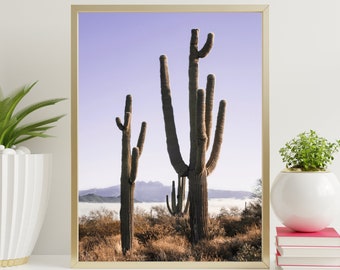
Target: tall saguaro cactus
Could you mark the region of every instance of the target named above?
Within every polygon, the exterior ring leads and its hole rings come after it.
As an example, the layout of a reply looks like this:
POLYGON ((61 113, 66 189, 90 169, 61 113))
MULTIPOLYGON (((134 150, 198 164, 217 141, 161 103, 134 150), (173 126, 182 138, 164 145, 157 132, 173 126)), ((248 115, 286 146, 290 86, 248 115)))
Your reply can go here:
POLYGON ((124 255, 132 248, 132 243, 134 228, 133 218, 134 208, 134 196, 135 182, 137 174, 138 164, 139 159, 142 152, 145 138, 146 128, 146 122, 142 123, 136 148, 134 147, 131 154, 131 128, 132 106, 132 99, 131 95, 127 95, 126 97, 125 108, 124 123, 123 125, 119 117, 116 118, 117 127, 122 131, 122 147, 121 170, 121 176, 120 180, 121 184, 121 200, 120 219, 121 237, 122 251, 124 255))
POLYGON ((187 176, 189 180, 189 195, 190 205, 189 212, 192 242, 194 244, 207 237, 208 229, 208 202, 207 177, 215 168, 218 160, 222 142, 225 118, 226 104, 225 100, 220 101, 213 144, 209 159, 206 162, 206 154, 211 137, 213 101, 214 96, 215 76, 211 74, 207 77, 206 91, 199 89, 198 80, 198 67, 199 59, 207 56, 212 48, 214 35, 211 32, 208 36, 205 44, 200 51, 198 48, 198 38, 199 30, 194 28, 191 32, 189 63, 189 104, 190 126, 190 160, 188 165, 184 162, 181 154, 177 136, 172 104, 168 70, 167 56, 163 55, 160 58, 161 91, 163 108, 163 112, 167 142, 167 148, 171 163, 179 176, 187 176))

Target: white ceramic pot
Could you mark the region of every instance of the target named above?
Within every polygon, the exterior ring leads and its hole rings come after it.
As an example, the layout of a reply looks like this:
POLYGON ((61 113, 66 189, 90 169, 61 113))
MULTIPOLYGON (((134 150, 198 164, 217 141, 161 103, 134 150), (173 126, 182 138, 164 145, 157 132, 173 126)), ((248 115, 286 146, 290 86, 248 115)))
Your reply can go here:
POLYGON ((4 155, 0 154, 0 267, 5 266, 12 266, 26 263, 32 252, 42 226, 47 207, 47 203, 49 196, 51 177, 51 155, 47 154, 26 154, 4 155))
POLYGON ((296 172, 282 171, 277 176, 271 188, 271 202, 273 210, 282 223, 286 226, 296 231, 309 232, 318 231, 328 226, 340 212, 340 184, 334 173, 328 172, 296 172))

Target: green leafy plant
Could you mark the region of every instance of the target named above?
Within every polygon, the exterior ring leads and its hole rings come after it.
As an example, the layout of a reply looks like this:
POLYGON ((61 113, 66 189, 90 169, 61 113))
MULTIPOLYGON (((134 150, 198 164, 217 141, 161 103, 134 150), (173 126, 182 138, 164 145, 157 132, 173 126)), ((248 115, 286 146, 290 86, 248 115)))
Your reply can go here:
POLYGON ((291 170, 312 171, 325 171, 334 158, 334 153, 338 152, 340 145, 340 139, 333 143, 324 138, 319 136, 313 129, 308 132, 304 132, 300 134, 295 138, 285 144, 285 146, 280 149, 279 152, 282 157, 282 161, 286 163, 286 168, 291 170))
POLYGON ((65 99, 63 98, 50 99, 35 103, 20 110, 16 110, 17 106, 20 102, 31 90, 38 82, 34 82, 34 83, 23 87, 11 95, 5 98, 0 95, 0 145, 4 145, 7 148, 36 137, 46 138, 51 136, 46 134, 46 131, 54 127, 53 124, 65 115, 61 115, 36 122, 26 124, 22 124, 22 121, 33 112, 44 107, 53 105, 65 99))

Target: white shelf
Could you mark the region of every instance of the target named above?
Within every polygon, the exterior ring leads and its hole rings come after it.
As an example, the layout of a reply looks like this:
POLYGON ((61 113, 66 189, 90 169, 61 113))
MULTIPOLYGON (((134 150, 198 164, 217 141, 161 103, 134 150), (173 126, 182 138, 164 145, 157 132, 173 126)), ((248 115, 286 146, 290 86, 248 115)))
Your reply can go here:
POLYGON ((29 258, 29 262, 26 264, 18 266, 5 268, 7 269, 6 270, 38 270, 55 270, 66 269, 70 268, 70 256, 66 255, 34 255, 29 258))
MULTIPOLYGON (((1 269, 12 270, 52 270, 71 269, 70 264, 71 266, 71 260, 69 255, 34 255, 32 256, 31 256, 28 263, 24 265, 12 267, 4 268, 1 269)), ((271 263, 271 268, 269 269, 275 269, 273 260, 271 263)), ((252 269, 247 269, 250 270, 252 269)))

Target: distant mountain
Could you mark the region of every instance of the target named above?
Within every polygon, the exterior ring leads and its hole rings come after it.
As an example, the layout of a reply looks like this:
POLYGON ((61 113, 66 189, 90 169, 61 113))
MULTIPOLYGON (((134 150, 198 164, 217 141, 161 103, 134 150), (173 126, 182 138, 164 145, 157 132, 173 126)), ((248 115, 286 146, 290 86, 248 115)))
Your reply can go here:
POLYGON ((79 202, 84 202, 101 203, 120 203, 120 198, 118 197, 105 197, 97 195, 90 193, 92 194, 88 194, 81 196, 79 196, 79 202))
MULTIPOLYGON (((143 181, 136 181, 135 194, 135 200, 141 202, 164 202, 167 195, 171 196, 171 191, 172 187, 163 185, 160 181, 151 181, 147 182, 143 181)), ((120 202, 120 185, 117 185, 106 188, 98 189, 93 189, 83 190, 79 191, 79 202, 120 202)), ((246 199, 251 197, 253 193, 246 191, 236 191, 226 190, 208 189, 208 199, 219 198, 225 198, 246 199)))
POLYGON ((79 196, 87 195, 88 194, 92 194, 104 197, 108 197, 113 196, 111 197, 116 197, 120 196, 120 186, 119 185, 108 187, 106 188, 96 189, 94 189, 83 190, 79 191, 79 196))

